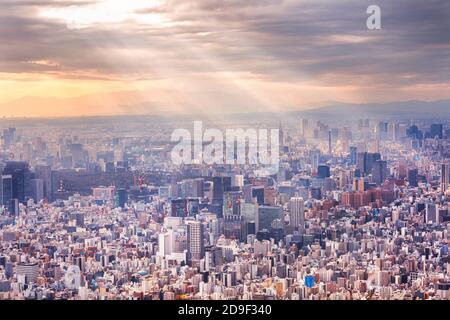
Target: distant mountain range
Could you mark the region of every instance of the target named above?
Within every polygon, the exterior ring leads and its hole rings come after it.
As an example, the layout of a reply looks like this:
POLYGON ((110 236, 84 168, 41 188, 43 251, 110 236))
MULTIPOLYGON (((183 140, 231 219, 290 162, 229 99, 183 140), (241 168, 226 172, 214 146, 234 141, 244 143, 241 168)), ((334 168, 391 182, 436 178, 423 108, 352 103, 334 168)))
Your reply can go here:
POLYGON ((397 102, 381 103, 355 104, 337 103, 330 105, 309 110, 302 112, 303 114, 330 115, 338 117, 390 117, 407 117, 405 118, 417 117, 425 118, 435 117, 439 118, 444 117, 450 118, 450 100, 430 101, 419 101, 416 100, 412 101, 397 102))
MULTIPOLYGON (((116 115, 156 115, 171 114, 200 115, 205 116, 222 114, 235 117, 241 115, 244 119, 252 114, 258 114, 263 117, 265 113, 275 112, 253 106, 245 107, 241 106, 227 107, 214 106, 214 101, 202 101, 200 92, 188 97, 182 96, 178 93, 170 91, 147 92, 137 91, 129 91, 98 93, 76 97, 61 98, 28 96, 11 102, 0 104, 0 117, 62 117, 116 115), (165 97, 170 96, 176 106, 169 107, 154 97, 165 97)), ((284 112, 278 114, 322 117, 349 118, 359 118, 363 117, 374 118, 382 117, 387 118, 449 118, 450 112, 450 100, 430 101, 415 101, 380 103, 354 104, 335 102, 324 106, 299 110, 291 108, 284 112)), ((216 101, 222 101, 219 97, 216 101)))

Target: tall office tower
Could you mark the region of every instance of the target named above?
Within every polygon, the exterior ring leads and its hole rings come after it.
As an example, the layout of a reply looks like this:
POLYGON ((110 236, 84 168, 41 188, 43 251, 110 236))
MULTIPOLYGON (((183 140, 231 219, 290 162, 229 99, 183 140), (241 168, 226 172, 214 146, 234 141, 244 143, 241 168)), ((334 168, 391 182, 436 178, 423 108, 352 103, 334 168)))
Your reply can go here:
POLYGON ((408 171, 408 176, 409 186, 412 187, 418 187, 418 169, 411 169, 409 170, 408 171))
POLYGON ((328 154, 331 155, 332 153, 332 141, 331 130, 329 130, 328 135, 328 154))
POLYGON ((244 228, 244 224, 242 216, 238 215, 227 215, 229 216, 224 216, 223 223, 223 232, 224 236, 228 239, 238 239, 241 241, 243 240, 244 228))
POLYGON ((228 190, 231 186, 231 177, 213 177, 213 200, 223 200, 223 193, 228 190))
POLYGON ((312 199, 313 198, 317 200, 321 200, 322 198, 322 191, 321 187, 311 187, 309 191, 310 191, 310 195, 312 199))
POLYGON ((324 179, 330 177, 330 167, 326 165, 319 165, 317 170, 317 174, 318 178, 320 178, 324 179))
POLYGON ((205 249, 203 240, 204 236, 204 227, 202 223, 198 221, 187 221, 187 240, 188 252, 191 260, 199 260, 203 258, 205 253, 205 249))
POLYGON ((303 198, 299 197, 294 197, 289 200, 290 213, 290 225, 295 228, 301 228, 301 230, 304 230, 305 220, 305 211, 304 202, 303 198))
POLYGON ((235 215, 240 215, 240 202, 242 198, 242 192, 240 191, 229 191, 224 193, 223 210, 223 216, 225 217, 235 215))
POLYGON ((261 205, 265 203, 264 194, 264 186, 254 186, 256 187, 252 187, 252 198, 256 198, 257 203, 261 205))
POLYGON ((128 194, 126 189, 124 188, 118 188, 116 192, 116 207, 125 208, 125 206, 128 201, 128 194))
POLYGON ((381 155, 378 153, 374 153, 362 152, 357 154, 357 166, 361 173, 363 173, 366 175, 371 173, 373 166, 376 161, 381 159, 381 155))
POLYGON ((2 205, 8 207, 12 198, 12 175, 3 175, 1 176, 0 191, 0 205, 2 205))
POLYGON ((384 182, 387 177, 387 162, 383 160, 378 160, 373 163, 372 172, 372 181, 378 185, 380 185, 384 182))
POLYGON ((307 119, 302 119, 301 124, 301 134, 304 138, 305 137, 308 135, 309 128, 309 124, 307 119))
POLYGON ((25 276, 25 280, 27 284, 35 282, 37 278, 39 270, 39 267, 37 263, 27 264, 22 263, 24 264, 18 264, 16 267, 16 274, 19 275, 25 276))
POLYGON ((361 152, 357 153, 357 167, 362 175, 365 173, 366 163, 366 156, 367 152, 361 152))
POLYGON ((350 160, 351 164, 356 165, 357 163, 357 147, 353 146, 351 146, 350 149, 350 160))
POLYGON ((187 211, 189 216, 194 216, 199 213, 200 209, 200 202, 199 198, 188 198, 187 201, 187 211))
POLYGON ((30 180, 31 190, 31 196, 35 203, 39 203, 44 197, 44 183, 42 179, 32 179, 30 180))
POLYGON ((11 199, 9 205, 8 209, 10 216, 17 216, 19 213, 19 200, 17 199, 11 199))
POLYGON ((35 176, 37 179, 41 179, 43 180, 44 188, 44 197, 50 202, 52 202, 52 195, 53 191, 52 184, 52 171, 50 166, 44 165, 39 165, 35 167, 35 176))
POLYGON ((253 186, 249 184, 245 184, 242 188, 243 196, 245 201, 248 202, 252 202, 252 198, 253 198, 252 194, 252 190, 253 186))
POLYGON ((13 161, 9 161, 4 169, 3 174, 12 176, 12 198, 18 199, 20 203, 24 203, 26 199, 26 195, 30 194, 26 188, 30 186, 29 182, 31 179, 31 174, 29 168, 29 164, 26 162, 13 161))
POLYGON ((376 161, 381 160, 381 156, 380 153, 367 153, 366 155, 367 157, 366 162, 366 166, 365 170, 366 174, 370 174, 372 170, 373 166, 376 161))
POLYGON ((68 146, 69 151, 72 157, 72 163, 73 167, 77 168, 79 167, 83 167, 85 163, 85 155, 82 144, 77 143, 73 143, 68 146))
POLYGON ((316 173, 319 164, 320 156, 320 150, 312 150, 310 154, 311 158, 311 164, 312 174, 316 174, 317 172, 316 173))
POLYGON ((171 216, 174 217, 186 217, 188 214, 187 203, 187 199, 183 198, 179 199, 175 199, 171 200, 171 216))
POLYGON ((448 164, 442 164, 441 167, 441 190, 442 192, 446 192, 448 190, 450 181, 450 165, 448 164))
POLYGON ((250 230, 249 225, 252 224, 258 228, 257 221, 258 223, 258 205, 253 203, 241 202, 241 208, 240 208, 243 221, 244 225, 244 237, 248 234, 255 234, 257 230, 250 230))
POLYGON ((274 206, 259 206, 258 217, 258 231, 263 230, 263 229, 270 230, 272 222, 277 219, 281 219, 282 215, 282 207, 274 206))
POLYGON ((390 140, 395 141, 396 139, 396 123, 390 122, 392 123, 388 123, 387 133, 388 137, 386 137, 390 140))
POLYGON ((283 148, 285 140, 284 137, 284 133, 281 122, 279 122, 279 144, 280 148, 283 148))
POLYGON ((388 133, 388 123, 386 122, 380 122, 378 123, 377 132, 377 138, 383 140, 387 139, 388 133))
POLYGON ((171 255, 175 250, 175 237, 173 229, 169 229, 168 231, 164 233, 160 233, 158 237, 158 254, 161 256, 171 255))
POLYGON ((349 128, 348 127, 344 127, 341 131, 340 129, 340 139, 343 151, 344 150, 348 150, 350 142, 352 138, 352 134, 349 128))
POLYGON ((442 139, 443 137, 443 124, 432 124, 430 128, 430 132, 431 138, 435 138, 442 139))
POLYGON ((428 203, 426 204, 425 217, 425 222, 428 223, 432 222, 431 223, 435 224, 439 222, 438 215, 438 211, 435 204, 433 203, 428 203))
POLYGON ((14 145, 15 140, 16 128, 8 128, 3 131, 3 142, 6 148, 10 147, 13 143, 14 145))
POLYGON ((205 188, 204 183, 204 179, 202 178, 197 178, 195 179, 194 180, 194 197, 204 198, 204 190, 205 188))

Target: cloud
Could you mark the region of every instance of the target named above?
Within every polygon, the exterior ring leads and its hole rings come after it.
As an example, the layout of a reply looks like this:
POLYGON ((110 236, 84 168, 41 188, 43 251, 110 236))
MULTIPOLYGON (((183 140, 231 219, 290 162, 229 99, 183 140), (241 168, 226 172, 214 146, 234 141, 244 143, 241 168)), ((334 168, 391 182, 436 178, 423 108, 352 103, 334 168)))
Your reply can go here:
POLYGON ((31 73, 48 74, 59 78, 96 79, 130 81, 156 79, 164 79, 177 83, 184 81, 199 88, 207 82, 212 86, 227 83, 228 87, 246 91, 246 95, 257 96, 255 86, 247 84, 255 81, 328 87, 332 86, 353 87, 370 97, 375 89, 397 88, 401 90, 410 86, 434 85, 438 88, 450 83, 450 3, 445 0, 432 0, 425 3, 419 0, 380 0, 376 2, 382 9, 382 31, 370 31, 366 29, 366 9, 374 1, 346 0, 333 2, 322 0, 247 0, 212 0, 208 1, 182 0, 125 2, 112 0, 96 1, 18 1, 9 0, 1 2, 0 25, 0 73, 31 73), (112 16, 105 16, 103 11, 95 12, 92 8, 109 8, 112 16), (81 28, 68 28, 76 22, 81 28), (119 11, 111 10, 120 3, 119 11))

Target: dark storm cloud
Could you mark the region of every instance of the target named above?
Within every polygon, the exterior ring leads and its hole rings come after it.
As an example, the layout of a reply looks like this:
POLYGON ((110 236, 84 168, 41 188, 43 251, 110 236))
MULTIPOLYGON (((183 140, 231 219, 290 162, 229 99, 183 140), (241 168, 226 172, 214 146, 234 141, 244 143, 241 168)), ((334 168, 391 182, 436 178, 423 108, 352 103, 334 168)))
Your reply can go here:
POLYGON ((193 72, 201 73, 224 71, 253 73, 269 80, 284 81, 306 80, 329 84, 375 85, 400 86, 421 83, 450 83, 450 2, 446 0, 421 1, 417 0, 391 0, 303 1, 241 0, 218 1, 170 0, 160 6, 136 10, 136 15, 144 17, 149 14, 162 14, 173 23, 163 28, 140 24, 131 19, 108 25, 100 24, 81 29, 69 29, 64 21, 41 17, 38 13, 42 6, 52 7, 89 5, 93 1, 38 1, 9 1, 1 2, 0 25, 0 72, 63 72, 67 74, 94 71, 100 74, 122 76, 156 77, 155 69, 184 73, 193 72), (382 12, 382 30, 372 31, 366 29, 366 8, 372 4, 380 5, 382 12), (209 59, 214 62, 214 66, 205 62, 209 59), (35 61, 52 61, 47 64, 35 61))

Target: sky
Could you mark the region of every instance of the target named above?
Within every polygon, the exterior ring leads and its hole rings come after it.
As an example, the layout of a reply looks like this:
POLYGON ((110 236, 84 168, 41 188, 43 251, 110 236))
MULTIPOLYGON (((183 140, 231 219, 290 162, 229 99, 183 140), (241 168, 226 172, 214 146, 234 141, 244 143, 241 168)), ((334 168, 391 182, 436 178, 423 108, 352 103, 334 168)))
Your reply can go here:
POLYGON ((0 116, 46 116, 172 112, 272 111, 303 110, 336 102, 357 103, 450 99, 450 2, 446 0, 291 0, 78 0, 0 0, 0 116), (382 30, 367 30, 367 7, 373 4, 381 6, 382 30))

